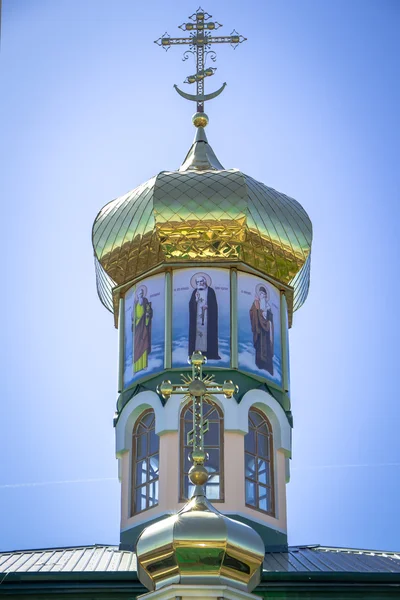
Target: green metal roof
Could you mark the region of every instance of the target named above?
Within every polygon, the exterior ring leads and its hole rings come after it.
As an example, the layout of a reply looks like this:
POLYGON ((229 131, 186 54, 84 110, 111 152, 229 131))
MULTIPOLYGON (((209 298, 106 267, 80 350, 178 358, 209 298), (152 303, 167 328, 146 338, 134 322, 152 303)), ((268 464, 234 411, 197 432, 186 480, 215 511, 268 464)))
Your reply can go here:
MULTIPOLYGON (((55 574, 80 573, 102 573, 106 574, 125 573, 136 578, 137 563, 135 553, 127 550, 120 550, 118 546, 94 545, 77 547, 12 551, 0 553, 0 573, 30 574, 47 573, 55 574)), ((266 552, 263 570, 264 578, 273 573, 332 573, 391 573, 400 575, 400 553, 316 546, 304 546, 300 547, 290 547, 287 552, 266 552)))
POLYGON ((306 546, 302 547, 290 547, 287 552, 271 552, 266 554, 263 567, 264 577, 269 573, 303 573, 307 574, 314 573, 377 573, 395 573, 400 575, 400 553, 353 549, 324 547, 320 546, 306 546))
POLYGON ((119 550, 118 546, 95 545, 78 547, 29 550, 25 550, 0 553, 0 573, 70 573, 74 572, 87 573, 105 573, 128 572, 136 575, 137 566, 136 555, 130 551, 119 550))
MULTIPOLYGON (((134 552, 110 545, 87 546, 13 551, 0 553, 0 596, 12 596, 17 600, 24 600, 28 597, 34 600, 56 600, 64 594, 79 600, 89 597, 93 600, 133 600, 147 591, 138 580, 136 558, 134 552)), ((373 600, 396 599, 400 597, 400 553, 315 546, 289 547, 288 552, 268 552, 265 557, 262 581, 254 592, 262 598, 270 600, 323 600, 364 599, 373 600)))

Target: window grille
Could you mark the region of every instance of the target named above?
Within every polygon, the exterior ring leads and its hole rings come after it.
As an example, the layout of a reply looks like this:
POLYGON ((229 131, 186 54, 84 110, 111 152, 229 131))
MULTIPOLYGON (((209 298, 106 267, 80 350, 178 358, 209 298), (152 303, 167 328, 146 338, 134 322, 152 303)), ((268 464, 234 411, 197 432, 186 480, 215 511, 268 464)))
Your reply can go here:
POLYGON ((245 436, 245 491, 246 505, 269 514, 274 515, 274 492, 273 469, 273 440, 271 424, 263 413, 255 408, 250 408, 248 416, 249 433, 245 436))
MULTIPOLYGON (((206 490, 207 498, 211 501, 224 501, 223 459, 223 437, 224 429, 223 414, 217 405, 207 400, 203 400, 203 415, 204 421, 208 421, 208 430, 204 436, 204 449, 208 456, 205 465, 210 475, 209 479, 206 485, 206 490)), ((180 428, 180 446, 181 466, 180 471, 181 475, 180 480, 180 503, 191 497, 195 487, 190 482, 188 478, 188 473, 192 465, 189 459, 192 448, 187 442, 187 435, 193 428, 193 417, 192 404, 188 403, 183 409, 181 413, 180 428)))
POLYGON ((133 470, 132 477, 133 486, 132 509, 132 514, 137 514, 158 504, 159 493, 158 489, 159 485, 159 437, 155 432, 155 414, 153 410, 149 409, 138 419, 134 427, 132 445, 132 466, 133 470))

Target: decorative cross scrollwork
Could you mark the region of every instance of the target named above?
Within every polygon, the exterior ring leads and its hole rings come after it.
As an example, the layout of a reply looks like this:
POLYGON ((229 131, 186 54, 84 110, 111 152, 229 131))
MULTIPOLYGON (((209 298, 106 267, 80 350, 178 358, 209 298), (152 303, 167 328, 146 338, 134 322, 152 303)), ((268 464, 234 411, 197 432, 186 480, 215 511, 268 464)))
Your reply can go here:
POLYGON ((201 485, 202 480, 204 484, 208 477, 208 473, 204 481, 203 481, 206 471, 204 468, 204 463, 206 459, 206 454, 204 450, 204 435, 208 430, 208 421, 204 421, 203 416, 203 401, 210 398, 210 394, 223 394, 227 398, 231 398, 234 394, 238 392, 238 386, 234 384, 231 380, 227 380, 222 384, 215 382, 213 375, 203 375, 203 369, 206 359, 200 351, 195 351, 189 359, 190 364, 192 365, 192 376, 181 375, 183 383, 179 384, 172 384, 170 380, 165 380, 158 386, 157 391, 165 400, 169 399, 172 394, 184 394, 183 403, 191 398, 193 405, 193 428, 188 434, 188 445, 192 446, 191 458, 193 463, 191 480, 201 485))
POLYGON ((197 112, 204 113, 204 102, 216 97, 222 92, 226 85, 226 82, 217 91, 207 95, 204 94, 204 81, 206 77, 212 76, 215 72, 217 68, 211 67, 206 68, 206 62, 209 57, 214 63, 216 59, 216 52, 210 49, 212 44, 220 44, 229 43, 235 48, 247 39, 234 30, 230 36, 214 36, 210 33, 218 29, 223 25, 215 21, 210 21, 213 16, 200 8, 188 18, 192 21, 181 24, 179 28, 190 33, 189 37, 171 37, 166 33, 154 42, 167 50, 173 45, 189 45, 190 49, 185 51, 183 56, 183 60, 187 60, 190 54, 194 56, 196 61, 196 73, 188 76, 184 82, 190 84, 196 83, 196 94, 192 95, 184 92, 175 85, 176 90, 182 97, 197 102, 197 112))

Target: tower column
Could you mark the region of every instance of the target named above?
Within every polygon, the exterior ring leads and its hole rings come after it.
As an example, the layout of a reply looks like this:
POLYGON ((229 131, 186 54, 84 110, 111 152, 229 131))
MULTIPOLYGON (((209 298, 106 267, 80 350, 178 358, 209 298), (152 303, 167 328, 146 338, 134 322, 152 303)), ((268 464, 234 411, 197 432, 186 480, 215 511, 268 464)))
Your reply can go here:
MULTIPOLYGON (((205 130, 210 122, 203 105, 220 94, 226 85, 206 95, 205 86, 216 70, 206 62, 215 59, 215 44, 238 45, 246 39, 234 31, 227 37, 213 34, 221 25, 200 8, 181 27, 184 37, 161 36, 156 42, 166 50, 172 46, 186 46, 185 58, 196 57, 196 72, 185 81, 197 86, 197 94, 178 93, 198 106, 192 120, 197 133, 179 169, 161 172, 130 192, 104 206, 93 224, 93 242, 98 290, 101 301, 114 315, 114 323, 119 329, 119 367, 117 412, 114 420, 121 486, 121 546, 133 547, 143 528, 162 520, 166 513, 182 511, 194 493, 190 472, 194 465, 206 478, 207 507, 216 508, 258 531, 266 547, 284 550, 287 546, 286 511, 286 483, 289 479, 292 422, 290 388, 288 331, 295 311, 305 302, 309 288, 312 224, 306 212, 296 200, 269 187, 237 169, 225 169, 209 144, 205 130), (188 365, 188 357, 198 360, 201 352, 201 363, 188 365)), ((240 140, 234 142, 240 150, 240 140)))

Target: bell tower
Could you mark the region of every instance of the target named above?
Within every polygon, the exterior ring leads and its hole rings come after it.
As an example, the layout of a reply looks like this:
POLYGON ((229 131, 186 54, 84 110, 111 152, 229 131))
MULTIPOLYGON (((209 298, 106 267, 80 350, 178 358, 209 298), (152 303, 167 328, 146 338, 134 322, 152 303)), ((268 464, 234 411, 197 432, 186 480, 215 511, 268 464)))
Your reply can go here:
MULTIPOLYGON (((204 84, 214 73, 215 45, 229 43, 235 47, 246 39, 234 31, 230 36, 217 36, 214 32, 222 26, 201 8, 181 26, 187 37, 174 38, 166 34, 155 42, 165 49, 175 45, 187 45, 186 58, 193 54, 196 70, 185 82, 197 87, 194 95, 175 88, 180 95, 196 104, 194 141, 177 171, 162 171, 127 194, 108 203, 97 215, 92 229, 98 294, 103 304, 112 313, 119 332, 119 395, 114 423, 121 490, 121 548, 133 548, 143 531, 138 547, 145 548, 148 531, 168 515, 174 515, 192 502, 250 527, 260 535, 266 548, 279 550, 287 546, 286 492, 291 454, 291 425, 288 331, 294 313, 305 301, 309 287, 312 228, 308 215, 297 201, 271 188, 237 169, 224 169, 209 143, 205 131, 209 121, 203 106, 223 91, 225 84, 218 91, 205 95, 204 84)), ((168 531, 176 531, 171 520, 168 531)))

